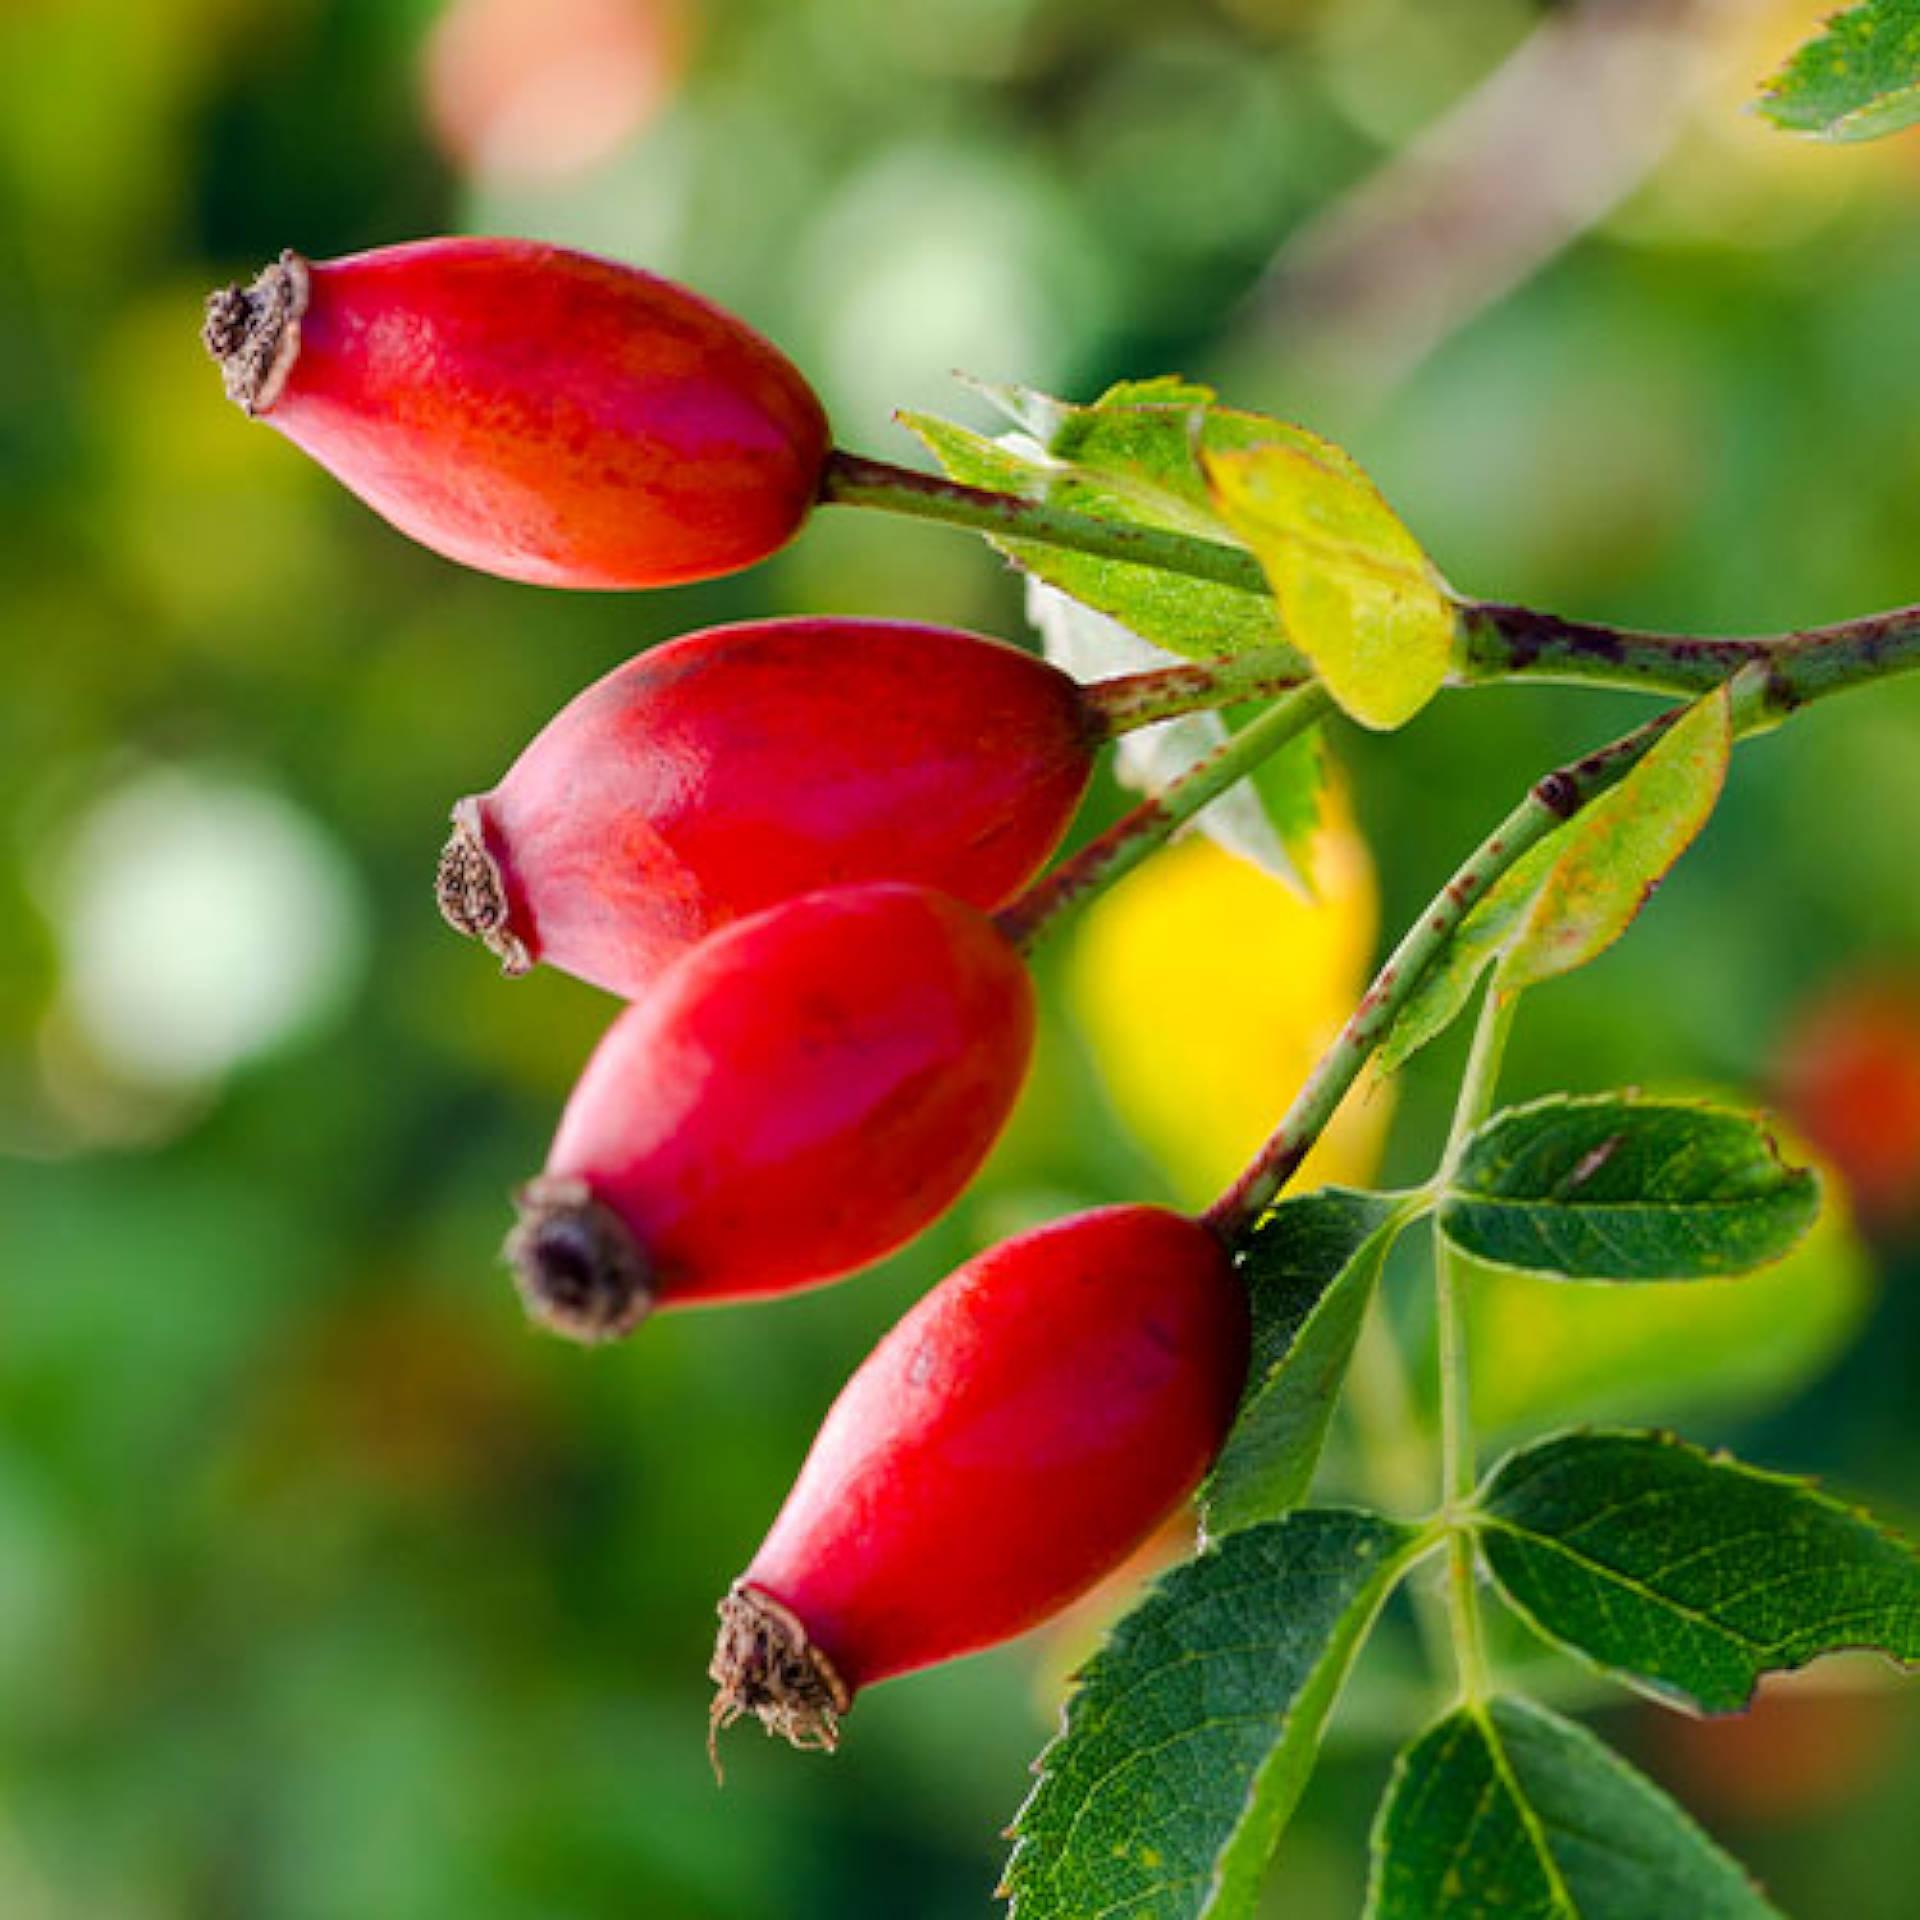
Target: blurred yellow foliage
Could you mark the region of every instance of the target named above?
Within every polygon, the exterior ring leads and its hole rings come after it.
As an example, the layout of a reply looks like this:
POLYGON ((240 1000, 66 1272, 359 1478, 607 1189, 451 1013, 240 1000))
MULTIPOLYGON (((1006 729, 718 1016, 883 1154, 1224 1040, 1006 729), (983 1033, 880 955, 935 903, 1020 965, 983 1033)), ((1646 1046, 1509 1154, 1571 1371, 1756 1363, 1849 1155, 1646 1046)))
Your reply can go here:
MULTIPOLYGON (((1197 1206, 1213 1198, 1266 1136, 1363 991, 1378 929, 1378 894, 1372 861, 1342 795, 1329 798, 1309 854, 1317 898, 1310 900, 1206 838, 1194 835, 1153 858, 1088 911, 1068 966, 1068 1002, 1094 1053, 1108 1097, 1127 1128, 1164 1167, 1178 1197, 1197 1206)), ((1299 1178, 1299 1187, 1367 1181, 1376 1165, 1391 1103, 1378 1083, 1368 1080, 1348 1099, 1299 1178)))

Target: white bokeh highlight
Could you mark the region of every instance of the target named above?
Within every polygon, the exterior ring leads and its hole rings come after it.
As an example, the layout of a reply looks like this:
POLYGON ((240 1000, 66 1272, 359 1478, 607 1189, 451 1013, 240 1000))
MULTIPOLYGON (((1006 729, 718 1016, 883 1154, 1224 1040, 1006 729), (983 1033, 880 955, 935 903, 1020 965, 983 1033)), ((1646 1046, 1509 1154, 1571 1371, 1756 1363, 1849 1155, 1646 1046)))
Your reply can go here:
POLYGON ((62 1015, 105 1068, 141 1084, 180 1091, 209 1086, 241 1064, 316 1026, 341 1005, 364 969, 368 920, 358 879, 342 851, 317 822, 285 797, 263 787, 176 767, 145 772, 110 791, 75 823, 51 863, 44 890, 62 961, 62 1015))

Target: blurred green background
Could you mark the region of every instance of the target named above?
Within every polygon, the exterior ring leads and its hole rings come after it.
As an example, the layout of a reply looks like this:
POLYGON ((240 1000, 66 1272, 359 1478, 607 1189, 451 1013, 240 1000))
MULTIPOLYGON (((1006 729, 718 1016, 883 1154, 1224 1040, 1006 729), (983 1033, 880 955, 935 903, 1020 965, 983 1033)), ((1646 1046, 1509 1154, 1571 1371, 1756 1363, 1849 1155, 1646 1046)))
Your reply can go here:
MULTIPOLYGON (((757 1543, 835 1386, 900 1307, 960 1256, 1019 1222, 1168 1182, 1102 1100, 1051 955, 1049 1043, 1024 1117, 967 1202, 883 1272, 788 1304, 662 1320, 621 1351, 589 1355, 528 1334, 496 1261, 508 1187, 534 1167, 608 1003, 546 974, 511 986, 438 923, 429 885, 449 801, 488 784, 560 702, 632 651, 699 624, 766 612, 875 610, 1023 633, 1016 583, 963 536, 833 512, 750 576, 647 597, 561 597, 466 575, 407 544, 224 400, 194 338, 202 293, 291 245, 317 257, 449 229, 529 233, 610 251, 691 282, 761 325, 818 380, 848 445, 908 459, 891 407, 971 408, 950 368, 1089 396, 1120 376, 1180 369, 1345 441, 1462 586, 1594 617, 1731 631, 1837 618, 1920 595, 1920 142, 1838 152, 1787 140, 1743 112, 1757 78, 1822 9, 1808 4, 1574 6, 1456 0, 8 0, 0 23, 0 1914, 18 1920, 981 1915, 1069 1654, 1027 1645, 877 1691, 831 1764, 736 1735, 718 1793, 703 1748, 711 1604, 757 1543)), ((1920 878, 1920 684, 1858 694, 1743 752, 1723 813, 1627 944, 1526 1013, 1510 1087, 1712 1084, 1780 1099, 1855 1177, 1863 1240, 1838 1220, 1758 1319, 1710 1337, 1562 1322, 1537 1288, 1482 1329, 1489 1418, 1524 1426, 1556 1340, 1578 1412, 1666 1420, 1920 1519, 1920 878), (1611 1339, 1620 1367, 1572 1378, 1611 1339)), ((1794 1915, 1910 1916, 1920 1714, 1885 1675, 1837 1664, 1736 1727, 1694 1728, 1616 1704, 1600 1723, 1755 1863, 1794 1915)), ((1338 740, 1393 927, 1534 773, 1637 711, 1631 699, 1535 688, 1443 701, 1395 740, 1338 740)), ((1314 1920, 1358 1911, 1365 1826, 1393 1743, 1433 1706, 1396 1620, 1274 1875, 1270 1912, 1314 1920)), ((1455 1064, 1444 1047, 1407 1076, 1390 1161, 1419 1170, 1455 1064)))

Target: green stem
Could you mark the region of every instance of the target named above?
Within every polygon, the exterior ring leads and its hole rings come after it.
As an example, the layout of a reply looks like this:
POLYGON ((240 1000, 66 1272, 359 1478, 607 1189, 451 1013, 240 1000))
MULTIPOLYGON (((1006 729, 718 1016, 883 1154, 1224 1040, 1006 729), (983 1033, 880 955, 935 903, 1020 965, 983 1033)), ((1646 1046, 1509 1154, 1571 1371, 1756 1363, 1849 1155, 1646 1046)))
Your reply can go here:
MULTIPOLYGON (((1764 636, 1708 637, 1634 630, 1574 620, 1506 603, 1461 599, 1453 685, 1470 686, 1519 679, 1599 685, 1675 695, 1704 693, 1750 663, 1761 662, 1769 675, 1769 708, 1778 715, 1823 694, 1920 667, 1920 604, 1834 624, 1764 636)), ((1128 563, 1265 597, 1271 590, 1257 557, 1243 546, 1168 529, 1115 521, 1016 495, 987 490, 838 450, 830 454, 819 491, 821 502, 884 511, 1110 561, 1128 563)), ((1304 676, 1307 666, 1295 649, 1275 650, 1304 676)))
POLYGON ((1082 703, 1095 717, 1103 737, 1113 737, 1172 718, 1253 699, 1270 699, 1299 687, 1311 676, 1297 655, 1286 649, 1264 650, 1202 662, 1185 662, 1084 684, 1082 703))
POLYGON ((1445 884, 1397 946, 1331 1047, 1320 1059, 1277 1128, 1243 1172, 1203 1217, 1231 1243, 1266 1210, 1298 1167, 1468 911, 1533 846, 1625 775, 1684 710, 1675 708, 1584 758, 1545 775, 1445 884))
POLYGON ((1376 1302, 1363 1320, 1356 1340, 1344 1404, 1350 1411, 1362 1472, 1370 1494, 1384 1510, 1405 1514, 1424 1511, 1428 1490, 1428 1463, 1405 1363, 1391 1326, 1376 1302))
MULTIPOLYGON (((1457 1257, 1436 1220, 1433 1230, 1441 1422, 1441 1472, 1443 1511, 1451 1517, 1448 1551, 1449 1620, 1461 1691, 1468 1700, 1485 1699, 1490 1687, 1481 1627, 1473 1534, 1457 1517, 1472 1499, 1477 1479, 1460 1268, 1457 1257)), ((1515 1001, 1490 987, 1483 1001, 1438 1178, 1442 1183, 1450 1176, 1470 1138, 1491 1109, 1515 1001)))
MULTIPOLYGON (((1363 1482, 1369 1497, 1385 1511, 1408 1515, 1423 1511, 1428 1502, 1429 1454, 1408 1379, 1403 1354, 1379 1299, 1375 1299, 1363 1319, 1341 1401, 1354 1432, 1363 1482)), ((1417 1633, 1430 1665, 1442 1672, 1452 1635, 1450 1609, 1438 1585, 1419 1581, 1408 1588, 1417 1633)))
POLYGON ((1029 946, 1060 915, 1132 870, 1198 814, 1264 760, 1326 716, 1333 704, 1323 687, 1313 684, 1301 687, 1264 712, 1157 795, 1150 797, 1035 883, 995 916, 1000 928, 1016 945, 1029 946))
POLYGON ((994 538, 1033 543, 1166 572, 1265 597, 1270 589, 1257 559, 1246 549, 1171 530, 1109 520, 1013 495, 967 486, 943 478, 836 450, 828 458, 819 493, 820 502, 873 509, 984 533, 994 538))

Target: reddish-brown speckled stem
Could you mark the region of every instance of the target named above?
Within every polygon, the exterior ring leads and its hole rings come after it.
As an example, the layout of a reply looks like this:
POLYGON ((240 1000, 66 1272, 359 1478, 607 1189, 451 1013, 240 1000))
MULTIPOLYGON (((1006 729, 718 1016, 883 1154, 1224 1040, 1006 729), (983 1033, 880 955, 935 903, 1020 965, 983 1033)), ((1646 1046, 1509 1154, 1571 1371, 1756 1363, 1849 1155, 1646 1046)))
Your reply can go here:
POLYGON ((1545 775, 1445 884, 1401 940, 1267 1142, 1204 1218, 1229 1244, 1264 1213, 1301 1164, 1425 975, 1473 905, 1538 842, 1623 778, 1686 709, 1676 708, 1591 754, 1545 775))
POLYGON ((1279 697, 1303 685, 1312 675, 1299 656, 1284 648, 1207 661, 1183 662, 1087 683, 1083 689, 1084 704, 1104 737, 1115 737, 1161 721, 1246 701, 1279 697))
POLYGON ((995 916, 997 925, 1016 945, 1027 947, 1062 914, 1133 869, 1248 772, 1332 711, 1331 697, 1316 683, 1298 689, 1247 725, 1158 794, 1141 803, 1026 890, 995 916))

